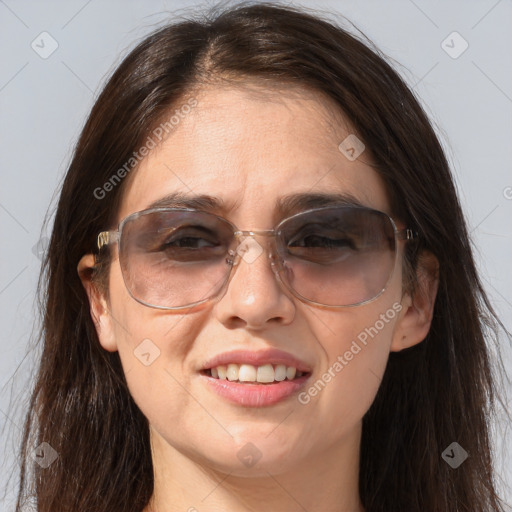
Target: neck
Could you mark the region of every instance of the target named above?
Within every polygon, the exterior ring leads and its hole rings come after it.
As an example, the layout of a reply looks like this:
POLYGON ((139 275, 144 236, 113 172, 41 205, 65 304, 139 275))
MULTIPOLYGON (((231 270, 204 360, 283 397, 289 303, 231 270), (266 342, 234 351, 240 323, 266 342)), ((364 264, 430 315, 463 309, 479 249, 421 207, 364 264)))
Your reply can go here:
POLYGON ((234 512, 256 512, 270 510, 285 512, 320 510, 324 512, 364 512, 358 493, 359 463, 359 451, 361 427, 359 424, 356 429, 340 440, 338 444, 323 452, 307 458, 297 467, 275 473, 264 471, 249 477, 219 471, 204 463, 193 460, 172 447, 157 433, 151 428, 151 441, 153 456, 154 480, 154 492, 150 502, 143 512, 222 512, 228 510, 234 512))

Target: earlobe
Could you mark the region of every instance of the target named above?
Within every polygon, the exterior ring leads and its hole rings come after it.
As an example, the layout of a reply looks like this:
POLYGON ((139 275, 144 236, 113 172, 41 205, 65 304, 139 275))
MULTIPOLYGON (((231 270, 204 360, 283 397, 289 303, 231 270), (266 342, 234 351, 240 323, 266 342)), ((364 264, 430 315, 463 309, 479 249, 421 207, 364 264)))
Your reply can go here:
POLYGON ((81 259, 77 267, 78 273, 89 300, 89 304, 90 312, 100 343, 105 350, 113 352, 117 350, 117 344, 115 339, 111 316, 109 312, 109 305, 104 295, 98 288, 97 284, 93 281, 92 277, 95 266, 95 258, 93 254, 86 254, 81 259))
POLYGON ((398 320, 396 325, 390 350, 393 351, 400 351, 418 344, 422 342, 426 337, 430 329, 434 311, 434 307, 439 283, 439 263, 436 257, 431 253, 424 252, 419 258, 417 270, 417 286, 413 294, 406 293, 402 300, 403 309, 402 314, 398 320))

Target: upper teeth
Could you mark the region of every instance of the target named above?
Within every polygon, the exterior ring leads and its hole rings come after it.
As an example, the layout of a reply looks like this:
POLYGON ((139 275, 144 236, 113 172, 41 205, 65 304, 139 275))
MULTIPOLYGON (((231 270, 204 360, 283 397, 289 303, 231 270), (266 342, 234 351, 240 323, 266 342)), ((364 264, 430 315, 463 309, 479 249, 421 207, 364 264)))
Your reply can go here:
POLYGON ((274 366, 271 364, 266 364, 258 367, 248 364, 233 364, 221 365, 210 369, 212 377, 220 379, 226 379, 230 381, 251 382, 270 383, 276 381, 282 381, 286 379, 290 380, 302 376, 302 372, 298 371, 293 367, 280 364, 274 366))

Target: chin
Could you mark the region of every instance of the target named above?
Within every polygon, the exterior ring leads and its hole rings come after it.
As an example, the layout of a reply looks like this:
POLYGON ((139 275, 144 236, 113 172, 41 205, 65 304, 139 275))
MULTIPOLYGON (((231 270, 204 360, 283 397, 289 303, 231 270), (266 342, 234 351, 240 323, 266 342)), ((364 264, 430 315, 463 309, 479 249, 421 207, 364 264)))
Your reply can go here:
POLYGON ((221 472, 239 477, 268 477, 269 473, 273 475, 287 472, 297 468, 304 453, 303 447, 291 446, 286 446, 277 438, 270 441, 267 433, 255 437, 245 436, 243 441, 231 446, 225 446, 212 455, 211 448, 207 453, 201 464, 205 464, 221 472))

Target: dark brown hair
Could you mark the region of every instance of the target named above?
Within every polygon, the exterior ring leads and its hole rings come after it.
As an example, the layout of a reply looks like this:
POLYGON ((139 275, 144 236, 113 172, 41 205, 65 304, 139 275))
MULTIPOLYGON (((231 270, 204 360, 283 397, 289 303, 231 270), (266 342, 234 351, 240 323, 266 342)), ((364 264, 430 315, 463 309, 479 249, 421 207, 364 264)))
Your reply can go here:
POLYGON ((62 189, 40 282, 43 305, 42 354, 25 426, 17 512, 31 495, 36 499, 38 512, 121 512, 142 510, 154 491, 148 422, 130 396, 118 354, 102 350, 89 312, 88 299, 76 271, 81 256, 94 250, 97 233, 111 226, 125 183, 113 188, 103 200, 94 195, 128 160, 166 114, 195 88, 219 80, 263 79, 275 84, 292 83, 323 93, 335 102, 372 153, 377 170, 384 179, 394 215, 421 234, 417 245, 408 247, 404 261, 414 270, 423 251, 433 252, 439 262, 439 288, 430 332, 422 343, 401 353, 392 353, 376 399, 363 420, 359 493, 367 512, 405 511, 409 512, 502 511, 493 480, 488 422, 495 394, 486 335, 496 333, 499 322, 485 294, 475 268, 469 237, 445 155, 426 115, 407 86, 376 49, 331 21, 302 9, 266 4, 243 5, 216 10, 200 19, 189 19, 164 26, 145 39, 127 56, 108 81, 95 104, 78 141, 62 189), (44 440, 58 452, 59 457, 48 469, 40 469, 27 454, 44 440), (456 471, 443 461, 440 453, 455 440, 471 455, 456 471))

